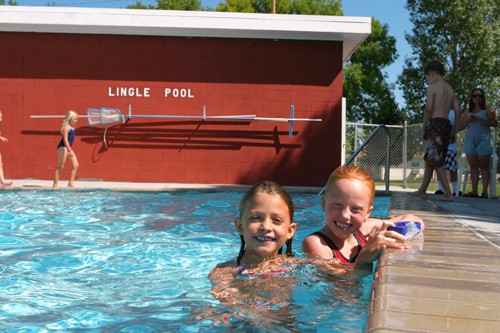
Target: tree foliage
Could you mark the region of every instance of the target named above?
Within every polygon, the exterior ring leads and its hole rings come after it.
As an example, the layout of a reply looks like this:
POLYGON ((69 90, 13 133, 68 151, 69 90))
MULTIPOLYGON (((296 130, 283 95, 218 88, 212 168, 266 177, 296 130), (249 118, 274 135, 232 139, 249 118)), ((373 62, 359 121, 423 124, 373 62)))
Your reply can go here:
MULTIPOLYGON (((341 4, 339 0, 280 0, 276 2, 276 14, 291 14, 314 15, 342 15, 341 4)), ((219 2, 216 11, 233 12, 269 13, 272 13, 272 0, 227 0, 224 2, 219 2)))
POLYGON ((401 85, 406 104, 406 111, 413 119, 421 121, 425 101, 426 85, 422 69, 426 62, 432 59, 439 59, 447 68, 446 79, 454 88, 459 99, 461 106, 466 107, 470 92, 475 87, 483 88, 488 98, 488 103, 498 106, 499 98, 499 85, 498 74, 500 70, 499 64, 500 44, 499 36, 500 28, 498 0, 407 0, 407 8, 414 27, 411 34, 405 36, 413 51, 411 56, 406 59, 403 71, 397 82, 401 85))
POLYGON ((347 100, 347 114, 348 120, 354 122, 363 121, 368 123, 383 124, 402 124, 404 120, 404 115, 398 106, 395 100, 392 88, 387 82, 387 74, 381 70, 394 62, 397 56, 396 47, 396 41, 394 37, 388 35, 388 26, 382 24, 374 18, 372 20, 372 33, 367 39, 356 51, 345 64, 344 69, 344 81, 343 85, 344 95, 347 100))
POLYGON ((156 0, 157 6, 150 5, 146 5, 142 4, 140 0, 139 0, 133 5, 127 6, 127 8, 132 9, 149 9, 172 10, 180 10, 193 11, 201 9, 201 0, 156 0))
POLYGON ((6 2, 5 0, 0 0, 0 5, 18 6, 19 5, 16 1, 10 0, 6 2))
POLYGON ((255 5, 253 0, 228 0, 225 2, 219 2, 218 6, 216 7, 216 11, 225 12, 232 12, 253 13, 257 13, 259 12, 256 7, 256 3, 255 5))
POLYGON ((341 1, 335 0, 296 0, 292 1, 292 5, 293 10, 290 14, 315 15, 333 15, 331 16, 339 15, 343 15, 341 7, 341 1))
POLYGON ((146 5, 142 4, 142 2, 138 0, 135 4, 127 6, 126 8, 129 9, 158 9, 155 6, 151 5, 152 4, 146 5))

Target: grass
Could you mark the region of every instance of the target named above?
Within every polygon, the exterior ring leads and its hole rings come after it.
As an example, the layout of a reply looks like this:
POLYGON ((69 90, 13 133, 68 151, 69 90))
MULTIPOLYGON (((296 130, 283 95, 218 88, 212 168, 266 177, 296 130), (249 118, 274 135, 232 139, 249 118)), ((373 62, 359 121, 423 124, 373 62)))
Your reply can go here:
MULTIPOLYGON (((420 186, 421 184, 421 180, 416 180, 418 181, 407 181, 406 187, 409 189, 413 189, 417 190, 420 186)), ((438 185, 436 181, 431 181, 431 182, 428 188, 428 192, 433 192, 439 189, 438 185)), ((391 181, 389 186, 397 186, 401 187, 403 186, 403 182, 401 181, 391 181)), ((500 183, 496 181, 496 190, 497 196, 500 195, 500 183)), ((470 181, 467 184, 465 193, 470 192, 472 189, 470 182, 470 181)), ((377 185, 384 186, 385 186, 385 182, 377 182, 377 185)), ((481 193, 482 187, 481 183, 480 182, 479 189, 479 193, 481 193)))

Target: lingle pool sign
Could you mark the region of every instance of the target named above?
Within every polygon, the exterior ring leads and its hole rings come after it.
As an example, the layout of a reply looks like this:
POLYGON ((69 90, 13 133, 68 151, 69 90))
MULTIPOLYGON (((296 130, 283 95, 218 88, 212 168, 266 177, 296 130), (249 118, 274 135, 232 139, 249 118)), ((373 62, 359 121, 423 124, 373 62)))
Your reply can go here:
MULTIPOLYGON (((108 97, 151 97, 151 87, 123 87, 119 86, 117 87, 108 87, 108 97)), ((190 88, 164 88, 163 92, 164 98, 195 98, 190 88)))

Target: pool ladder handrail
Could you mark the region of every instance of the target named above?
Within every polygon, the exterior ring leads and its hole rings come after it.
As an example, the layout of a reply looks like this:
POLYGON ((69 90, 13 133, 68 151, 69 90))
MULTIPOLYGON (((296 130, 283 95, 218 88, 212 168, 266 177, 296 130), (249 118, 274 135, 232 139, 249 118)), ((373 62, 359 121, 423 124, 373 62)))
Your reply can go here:
MULTIPOLYGON (((385 176, 385 180, 386 186, 385 191, 389 193, 390 173, 390 160, 391 154, 390 150, 391 136, 389 129, 386 125, 382 124, 373 130, 364 142, 360 146, 344 164, 345 167, 350 164, 362 150, 371 140, 377 132, 383 128, 386 132, 387 136, 387 152, 386 161, 385 176)), ((326 184, 321 191, 317 194, 320 196, 322 195, 326 188, 326 184)))

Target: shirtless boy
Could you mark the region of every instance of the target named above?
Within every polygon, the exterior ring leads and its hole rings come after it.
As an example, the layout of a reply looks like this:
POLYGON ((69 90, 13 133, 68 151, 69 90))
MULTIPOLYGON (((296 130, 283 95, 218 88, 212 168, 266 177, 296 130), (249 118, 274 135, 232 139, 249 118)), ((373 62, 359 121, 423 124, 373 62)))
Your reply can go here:
POLYGON ((438 60, 432 60, 425 65, 424 70, 425 77, 429 84, 427 91, 426 105, 423 117, 423 123, 424 139, 429 141, 429 145, 426 151, 424 158, 426 162, 424 176, 422 183, 418 191, 411 194, 422 198, 426 198, 426 193, 434 170, 436 170, 438 179, 443 185, 445 193, 441 200, 452 202, 453 198, 444 167, 443 168, 450 140, 455 141, 461 112, 453 89, 444 79, 444 66, 438 60), (448 115, 451 108, 455 113, 455 124, 454 126, 449 122, 448 115))

